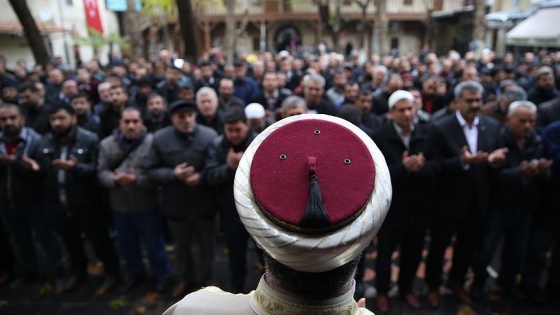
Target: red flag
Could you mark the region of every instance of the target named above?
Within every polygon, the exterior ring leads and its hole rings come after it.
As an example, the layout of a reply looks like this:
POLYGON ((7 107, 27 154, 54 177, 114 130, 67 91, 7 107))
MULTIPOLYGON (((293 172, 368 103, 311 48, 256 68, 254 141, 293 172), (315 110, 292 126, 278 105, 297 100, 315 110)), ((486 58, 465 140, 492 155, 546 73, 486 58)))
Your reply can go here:
POLYGON ((103 34, 103 28, 100 15, 99 13, 98 0, 84 0, 84 5, 86 17, 87 24, 88 28, 94 29, 100 33, 101 34, 103 34))

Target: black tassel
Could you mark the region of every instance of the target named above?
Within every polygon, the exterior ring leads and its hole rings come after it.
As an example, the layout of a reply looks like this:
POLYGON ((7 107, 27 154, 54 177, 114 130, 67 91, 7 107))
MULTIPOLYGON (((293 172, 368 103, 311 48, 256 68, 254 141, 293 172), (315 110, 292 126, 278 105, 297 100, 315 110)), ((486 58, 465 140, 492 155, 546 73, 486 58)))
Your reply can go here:
POLYGON ((299 223, 299 226, 303 228, 322 228, 328 226, 330 223, 328 214, 324 206, 323 201, 321 189, 317 179, 317 176, 315 172, 310 173, 310 183, 309 198, 307 206, 303 217, 299 223))

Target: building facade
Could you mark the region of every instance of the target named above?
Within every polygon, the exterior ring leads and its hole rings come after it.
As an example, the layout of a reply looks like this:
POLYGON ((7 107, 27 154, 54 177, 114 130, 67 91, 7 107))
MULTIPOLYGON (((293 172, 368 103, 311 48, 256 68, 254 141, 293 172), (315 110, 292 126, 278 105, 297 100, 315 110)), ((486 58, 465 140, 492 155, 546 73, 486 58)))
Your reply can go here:
MULTIPOLYGON (((74 37, 87 37, 89 28, 91 25, 90 21, 98 21, 105 35, 113 33, 119 34, 119 25, 116 13, 106 9, 105 0, 27 0, 28 6, 43 36, 52 57, 62 57, 65 63, 72 66, 75 64, 74 37), (98 20, 94 15, 98 15, 98 20), (86 14, 90 15, 89 19, 86 14)), ((34 66, 34 60, 17 17, 7 0, 0 0, 0 7, 6 8, 0 18, 0 54, 6 58, 8 67, 13 67, 19 58, 26 60, 29 66, 34 66)), ((94 56, 94 52, 92 47, 82 44, 79 48, 79 52, 83 61, 90 61, 94 56)), ((108 61, 108 47, 104 47, 98 53, 102 64, 108 61)))

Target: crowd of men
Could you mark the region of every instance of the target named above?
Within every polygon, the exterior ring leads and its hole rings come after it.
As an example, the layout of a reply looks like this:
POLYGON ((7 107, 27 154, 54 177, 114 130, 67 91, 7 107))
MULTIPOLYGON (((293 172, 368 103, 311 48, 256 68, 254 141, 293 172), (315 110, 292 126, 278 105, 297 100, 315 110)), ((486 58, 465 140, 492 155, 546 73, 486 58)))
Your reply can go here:
MULTIPOLYGON (((433 308, 439 305, 445 250, 453 243, 452 267, 444 282, 462 302, 469 303, 493 293, 544 303, 546 296, 560 297, 560 259, 558 222, 560 210, 560 52, 497 57, 490 50, 476 59, 474 51, 461 56, 452 50, 446 57, 427 51, 401 57, 373 55, 361 64, 359 54, 342 55, 335 53, 294 55, 287 52, 241 55, 232 63, 225 62, 219 53, 206 53, 195 63, 186 62, 178 69, 166 49, 140 60, 124 59, 104 67, 95 61, 81 65, 73 72, 55 62, 29 70, 22 61, 11 71, 0 61, 0 209, 2 221, 0 236, 0 281, 54 281, 59 292, 71 291, 85 281, 91 257, 84 248, 84 234, 93 246, 95 258, 103 262, 105 278, 100 290, 132 289, 151 276, 158 293, 170 288, 175 298, 189 290, 214 283, 214 253, 217 235, 221 235, 228 250, 231 291, 246 292, 248 234, 236 212, 233 190, 234 175, 245 150, 256 136, 271 124, 286 117, 303 114, 323 114, 343 117, 372 137, 388 162, 393 188, 393 201, 388 215, 376 239, 376 306, 388 311, 394 250, 400 251, 398 290, 410 308, 421 309, 420 300, 412 285, 429 234, 426 264, 427 301, 433 308), (489 281, 488 267, 499 247, 502 261, 496 281, 489 281), (38 266, 37 243, 45 250, 48 266, 38 266), (165 247, 166 241, 176 245, 173 267, 165 247), (468 290, 464 285, 471 269, 475 279, 468 290), (548 265, 548 278, 544 288, 540 277, 548 265), (113 245, 110 230, 115 229, 117 248, 113 245), (144 247, 150 266, 143 264, 144 247)), ((363 260, 357 276, 357 294, 362 294, 363 260)))

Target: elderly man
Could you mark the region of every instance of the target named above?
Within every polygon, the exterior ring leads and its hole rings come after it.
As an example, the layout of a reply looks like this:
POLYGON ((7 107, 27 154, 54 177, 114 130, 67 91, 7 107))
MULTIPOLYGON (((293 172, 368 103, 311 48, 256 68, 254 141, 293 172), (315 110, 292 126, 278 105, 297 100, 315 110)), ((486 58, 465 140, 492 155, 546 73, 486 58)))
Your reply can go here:
POLYGON ((198 124, 209 127, 213 129, 219 134, 223 134, 223 113, 219 110, 218 97, 215 90, 209 87, 202 87, 197 91, 196 96, 196 102, 197 106, 198 114, 196 118, 198 124))
POLYGON ((508 148, 501 148, 500 127, 497 121, 480 114, 482 102, 483 87, 477 81, 463 81, 456 86, 454 92, 458 110, 453 114, 443 118, 434 125, 429 137, 433 144, 435 158, 441 171, 437 181, 439 185, 435 203, 435 213, 431 244, 426 268, 426 280, 429 287, 427 298, 431 306, 435 307, 439 306, 439 288, 441 280, 444 253, 452 238, 456 233, 456 239, 452 265, 447 284, 463 303, 471 303, 471 296, 464 288, 465 276, 472 261, 475 249, 482 246, 483 236, 481 229, 487 216, 490 183, 495 170, 504 159, 508 148))
POLYGON ((151 270, 156 280, 155 291, 160 293, 165 290, 169 273, 171 268, 165 249, 160 209, 158 207, 158 188, 148 175, 145 163, 154 137, 146 131, 143 125, 140 110, 136 108, 130 107, 123 110, 119 123, 119 127, 113 134, 101 142, 97 168, 98 179, 109 191, 110 204, 113 211, 113 219, 117 232, 117 241, 126 265, 128 276, 125 286, 125 290, 129 290, 137 284, 146 276, 145 268, 143 263, 141 241, 148 254, 151 270))
POLYGON ((484 105, 482 108, 481 113, 498 120, 502 126, 506 119, 506 118, 510 104, 517 101, 523 101, 527 99, 527 94, 524 89, 519 86, 514 86, 505 91, 504 93, 498 96, 497 100, 484 105))
POLYGON ((336 108, 332 102, 324 95, 325 79, 319 74, 307 74, 303 80, 303 96, 307 105, 310 114, 325 114, 329 115, 336 116, 336 108))
POLYGON ((282 117, 285 118, 298 115, 307 114, 308 110, 305 100, 301 97, 295 95, 287 97, 283 102, 282 105, 282 117))
POLYGON ((163 212, 176 242, 176 270, 179 274, 179 280, 173 290, 172 295, 177 298, 189 287, 195 287, 199 285, 209 285, 213 277, 213 265, 215 218, 217 211, 217 206, 211 189, 204 182, 205 152, 217 134, 213 129, 196 123, 197 108, 195 103, 187 101, 178 101, 170 105, 169 113, 172 121, 172 125, 155 132, 148 161, 149 174, 158 184, 162 185, 163 195, 163 212), (194 257, 195 247, 198 247, 198 256, 194 257))
POLYGON ((372 240, 384 218, 390 203, 391 189, 390 176, 382 155, 368 136, 355 126, 341 119, 324 115, 301 115, 279 121, 253 141, 241 159, 234 183, 234 193, 238 214, 247 231, 265 252, 265 273, 256 289, 247 295, 234 295, 213 287, 206 288, 189 295, 166 311, 165 315, 201 314, 373 314, 360 306, 353 298, 355 284, 354 277, 361 252, 372 240))
POLYGON ((486 267, 490 263, 502 236, 505 236, 502 250, 501 269, 497 280, 491 289, 492 293, 513 293, 518 299, 520 291, 517 289, 516 276, 521 273, 527 256, 527 249, 535 210, 540 208, 542 199, 543 183, 548 180, 551 161, 544 158, 544 151, 542 142, 534 130, 537 108, 534 104, 528 101, 516 101, 511 104, 507 112, 506 121, 501 133, 502 141, 509 150, 500 173, 496 178, 492 189, 493 193, 490 202, 490 209, 484 245, 477 253, 474 265, 476 278, 473 287, 473 297, 482 297, 487 276, 486 267))
POLYGON ((414 125, 415 112, 414 97, 409 91, 399 90, 393 93, 389 99, 389 116, 392 122, 377 132, 372 137, 385 157, 390 171, 393 190, 393 200, 388 216, 378 235, 378 256, 376 262, 376 272, 377 276, 376 285, 377 290, 376 303, 380 310, 386 312, 389 308, 387 295, 390 288, 391 265, 393 252, 400 244, 400 268, 398 286, 401 296, 412 309, 419 309, 421 305, 418 297, 412 290, 412 285, 422 254, 424 239, 428 226, 432 208, 431 197, 434 193, 433 181, 434 167, 435 162, 426 162, 430 157, 427 135, 429 128, 425 125, 414 125))

